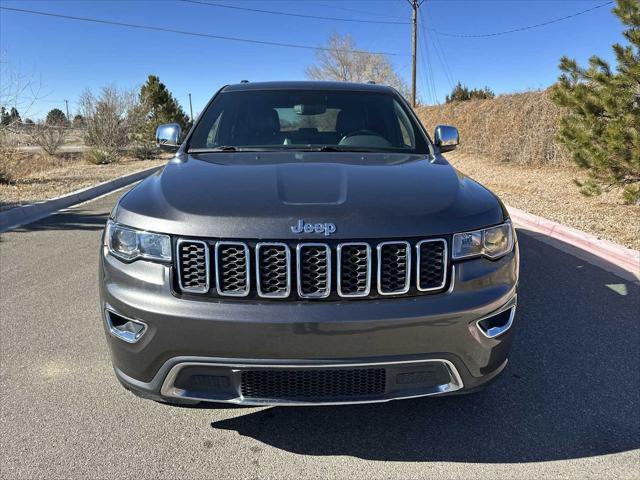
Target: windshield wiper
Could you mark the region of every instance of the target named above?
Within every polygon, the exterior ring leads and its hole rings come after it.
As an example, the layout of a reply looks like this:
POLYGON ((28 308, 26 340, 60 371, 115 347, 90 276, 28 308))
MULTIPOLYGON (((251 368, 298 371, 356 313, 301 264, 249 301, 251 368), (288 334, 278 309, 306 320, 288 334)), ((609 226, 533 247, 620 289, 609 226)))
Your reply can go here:
POLYGON ((288 148, 284 150, 311 152, 373 152, 376 150, 368 149, 347 147, 343 147, 330 145, 326 145, 319 147, 295 148, 288 148))
POLYGON ((229 145, 222 145, 224 146, 219 146, 212 149, 210 150, 213 151, 237 151, 239 150, 237 147, 229 145))
POLYGON ((230 145, 223 145, 221 146, 205 148, 195 148, 189 149, 189 153, 204 153, 227 152, 247 152, 264 151, 264 148, 248 148, 238 147, 230 145))

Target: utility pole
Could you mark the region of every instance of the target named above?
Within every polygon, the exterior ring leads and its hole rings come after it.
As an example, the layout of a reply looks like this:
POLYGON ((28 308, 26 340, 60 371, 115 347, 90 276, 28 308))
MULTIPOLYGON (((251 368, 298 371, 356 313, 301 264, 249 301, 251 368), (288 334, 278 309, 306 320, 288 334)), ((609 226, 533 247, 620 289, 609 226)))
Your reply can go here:
POLYGON ((64 100, 66 107, 66 114, 67 122, 70 122, 69 114, 68 101, 69 100, 64 100))
POLYGON ((189 98, 190 110, 191 122, 193 123, 194 120, 193 115, 192 102, 191 93, 188 94, 189 98))
POLYGON ((424 0, 407 0, 412 8, 412 71, 411 94, 411 103, 412 107, 416 108, 416 67, 417 45, 417 26, 418 8, 420 7, 424 0))

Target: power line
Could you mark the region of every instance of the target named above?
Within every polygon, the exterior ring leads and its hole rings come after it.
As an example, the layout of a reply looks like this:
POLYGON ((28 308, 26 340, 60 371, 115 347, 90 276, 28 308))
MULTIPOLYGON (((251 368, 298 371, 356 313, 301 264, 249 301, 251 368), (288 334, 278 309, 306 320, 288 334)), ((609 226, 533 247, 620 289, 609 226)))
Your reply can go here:
POLYGON ((536 24, 517 28, 505 31, 495 32, 484 34, 459 34, 432 30, 437 34, 451 37, 466 38, 481 38, 498 36, 523 31, 548 25, 569 19, 615 3, 613 0, 607 2, 576 13, 544 22, 536 24))
POLYGON ((437 51, 441 52, 442 57, 441 57, 444 64, 446 74, 450 85, 453 90, 454 82, 454 75, 453 75, 446 56, 445 50, 442 46, 440 39, 437 33, 434 34, 435 43, 437 47, 437 51))
POLYGON ((391 18, 403 20, 409 20, 405 17, 401 16, 389 15, 380 13, 372 12, 350 8, 333 5, 330 5, 318 2, 313 2, 318 5, 333 9, 347 11, 366 15, 382 17, 387 18, 391 18))
POLYGON ((347 53, 352 53, 375 54, 391 56, 405 56, 404 54, 389 52, 375 52, 362 50, 332 49, 325 47, 266 41, 201 33, 177 30, 162 27, 158 27, 127 23, 93 18, 72 16, 32 10, 0 6, 0 10, 4 10, 22 13, 52 17, 80 21, 148 30, 169 33, 231 41, 272 46, 313 50, 336 51, 347 53))
MULTIPOLYGON (((434 104, 438 103, 437 100, 437 95, 434 76, 433 73, 433 68, 428 46, 426 39, 426 35, 421 35, 420 38, 424 52, 423 62, 426 64, 426 75, 429 80, 427 86, 431 89, 431 93, 432 103, 434 104)), ((422 22, 422 16, 421 19, 422 22)))
MULTIPOLYGON (((437 34, 433 34, 434 42, 425 42, 428 44, 433 43, 434 50, 442 68, 445 78, 449 84, 452 90, 453 88, 453 84, 452 77, 446 61, 445 51, 440 52, 439 46, 439 42, 437 39, 437 34)), ((423 34, 426 41, 428 39, 427 32, 428 30, 426 21, 421 10, 419 13, 421 21, 423 34)))
POLYGON ((229 9, 259 13, 288 16, 293 17, 313 19, 333 21, 337 21, 359 23, 384 24, 393 24, 400 25, 409 24, 409 22, 389 21, 355 19, 351 19, 335 17, 330 17, 300 14, 287 12, 266 10, 253 8, 244 7, 233 5, 216 4, 198 0, 178 0, 185 3, 198 4, 212 7, 229 9))

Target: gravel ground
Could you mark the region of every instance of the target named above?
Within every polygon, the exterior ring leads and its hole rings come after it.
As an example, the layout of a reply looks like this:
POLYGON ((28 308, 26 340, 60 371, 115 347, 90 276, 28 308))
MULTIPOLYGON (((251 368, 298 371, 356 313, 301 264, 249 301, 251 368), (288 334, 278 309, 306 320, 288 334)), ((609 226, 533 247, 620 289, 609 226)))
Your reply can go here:
POLYGON ((61 164, 52 168, 39 168, 14 185, 0 184, 0 211, 14 207, 21 204, 37 202, 52 198, 134 172, 166 163, 167 158, 152 160, 144 160, 124 159, 117 163, 108 165, 93 165, 80 158, 76 158, 71 160, 61 161, 61 164))
POLYGON ((617 192, 609 192, 597 197, 584 197, 572 180, 585 175, 576 168, 564 167, 525 166, 496 161, 489 158, 457 152, 447 154, 447 159, 458 169, 494 191, 506 204, 563 224, 588 232, 597 236, 634 249, 640 249, 640 207, 623 204, 617 192))

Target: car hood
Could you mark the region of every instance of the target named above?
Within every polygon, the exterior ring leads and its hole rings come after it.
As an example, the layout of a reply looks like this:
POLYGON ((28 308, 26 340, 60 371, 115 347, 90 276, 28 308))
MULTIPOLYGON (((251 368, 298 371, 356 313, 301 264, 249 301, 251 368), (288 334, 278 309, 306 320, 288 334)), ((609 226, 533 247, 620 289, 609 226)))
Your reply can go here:
POLYGON ((161 170, 143 181, 121 199, 113 214, 115 221, 141 229, 178 235, 242 239, 327 239, 324 233, 294 233, 291 228, 302 219, 307 223, 334 223, 337 231, 329 238, 390 238, 441 235, 502 223, 505 215, 502 205, 491 192, 456 170, 441 157, 431 161, 428 156, 381 153, 311 152, 221 153, 178 155, 161 170))

